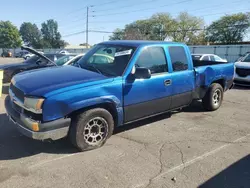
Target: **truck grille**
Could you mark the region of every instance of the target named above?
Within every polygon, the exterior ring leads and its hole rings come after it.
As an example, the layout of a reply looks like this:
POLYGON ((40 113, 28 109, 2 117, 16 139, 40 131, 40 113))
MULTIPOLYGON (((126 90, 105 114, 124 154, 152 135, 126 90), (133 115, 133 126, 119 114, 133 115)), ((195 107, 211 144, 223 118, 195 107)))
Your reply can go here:
POLYGON ((16 98, 17 98, 21 101, 24 102, 24 95, 23 90, 22 92, 19 88, 15 87, 11 82, 10 87, 11 91, 12 91, 16 98))
POLYGON ((250 69, 236 68, 236 72, 239 76, 243 77, 247 77, 246 76, 250 75, 250 69))
POLYGON ((13 102, 11 102, 12 107, 16 112, 21 113, 23 112, 23 109, 19 106, 13 102))

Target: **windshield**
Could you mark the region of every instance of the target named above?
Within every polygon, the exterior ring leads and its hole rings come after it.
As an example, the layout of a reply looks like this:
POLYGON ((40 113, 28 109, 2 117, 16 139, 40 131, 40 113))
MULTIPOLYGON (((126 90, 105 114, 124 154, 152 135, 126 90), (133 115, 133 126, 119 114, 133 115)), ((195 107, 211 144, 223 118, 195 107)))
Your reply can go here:
POLYGON ((122 75, 132 56, 136 48, 128 46, 124 46, 105 44, 99 44, 101 45, 97 45, 93 48, 77 62, 77 65, 82 68, 102 74, 106 75, 107 76, 120 76, 122 75))
POLYGON ((63 65, 67 62, 74 57, 76 56, 74 55, 65 55, 67 56, 63 56, 56 60, 55 62, 58 66, 62 66, 63 65))
POLYGON ((249 62, 250 64, 250 53, 248 54, 244 57, 242 58, 241 62, 249 62))

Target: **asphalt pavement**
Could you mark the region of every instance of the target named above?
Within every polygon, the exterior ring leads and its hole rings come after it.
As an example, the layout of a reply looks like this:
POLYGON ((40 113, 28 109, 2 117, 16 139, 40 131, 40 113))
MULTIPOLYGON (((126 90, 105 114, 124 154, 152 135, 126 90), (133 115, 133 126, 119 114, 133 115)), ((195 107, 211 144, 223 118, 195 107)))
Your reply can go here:
POLYGON ((250 88, 244 88, 236 87, 225 94, 223 105, 217 112, 205 112, 198 101, 189 107, 182 110, 151 118, 116 129, 114 134, 102 148, 95 150, 81 153, 76 151, 66 138, 55 142, 45 142, 35 141, 23 136, 16 130, 14 125, 8 121, 3 104, 5 95, 0 100, 0 188, 27 188, 31 187, 40 188, 58 187, 63 188, 73 187, 110 188, 168 188, 172 187, 187 188, 197 187, 202 188, 250 188, 250 88))

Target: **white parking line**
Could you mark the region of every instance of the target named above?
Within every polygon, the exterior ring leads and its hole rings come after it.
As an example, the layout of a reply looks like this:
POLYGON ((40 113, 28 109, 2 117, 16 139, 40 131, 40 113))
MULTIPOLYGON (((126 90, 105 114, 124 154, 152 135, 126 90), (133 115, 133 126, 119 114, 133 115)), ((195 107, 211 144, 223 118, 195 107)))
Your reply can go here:
POLYGON ((152 180, 155 180, 161 178, 161 177, 166 175, 177 170, 179 170, 183 168, 184 166, 186 167, 191 165, 197 162, 202 160, 207 157, 212 155, 222 150, 223 149, 228 147, 244 139, 249 136, 250 136, 250 134, 248 134, 235 140, 230 143, 220 146, 220 147, 208 152, 204 153, 204 154, 194 158, 188 161, 183 164, 181 164, 172 168, 167 171, 160 174, 152 180))
POLYGON ((30 169, 39 167, 45 164, 46 164, 59 160, 71 157, 72 156, 74 156, 78 154, 82 154, 80 153, 72 153, 74 154, 70 154, 66 155, 56 158, 49 160, 44 161, 36 164, 29 167, 30 169))
MULTIPOLYGON (((184 166, 186 167, 191 165, 199 161, 203 160, 203 159, 216 153, 227 147, 231 146, 234 143, 236 143, 244 139, 249 136, 250 136, 250 134, 248 134, 235 140, 230 143, 220 146, 220 147, 208 152, 204 153, 204 154, 194 158, 186 162, 184 163, 186 164, 181 164, 172 168, 167 171, 160 174, 152 180, 160 179, 159 178, 177 170, 179 170, 183 168, 184 166)), ((71 157, 79 154, 83 154, 80 152, 79 153, 75 153, 66 155, 56 158, 49 160, 44 161, 31 166, 30 165, 30 169, 37 168, 37 167, 41 167, 42 165, 50 163, 56 161, 71 157)))

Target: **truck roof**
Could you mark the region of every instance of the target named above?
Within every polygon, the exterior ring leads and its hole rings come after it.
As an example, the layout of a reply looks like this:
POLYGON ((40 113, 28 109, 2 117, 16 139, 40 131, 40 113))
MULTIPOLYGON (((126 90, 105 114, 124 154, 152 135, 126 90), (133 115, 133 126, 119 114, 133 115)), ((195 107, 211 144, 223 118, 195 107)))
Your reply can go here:
POLYGON ((149 41, 143 40, 145 41, 137 40, 115 40, 113 41, 108 41, 100 43, 101 44, 109 44, 124 45, 130 46, 137 47, 144 45, 162 44, 182 44, 183 46, 183 43, 174 42, 158 41, 149 41))

